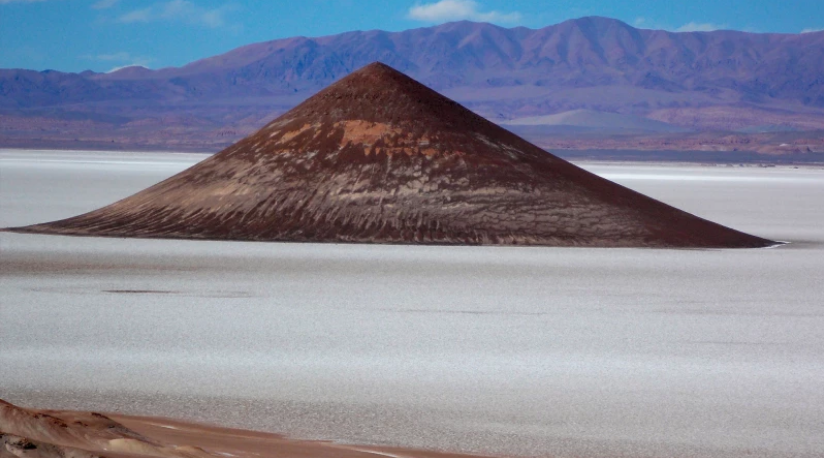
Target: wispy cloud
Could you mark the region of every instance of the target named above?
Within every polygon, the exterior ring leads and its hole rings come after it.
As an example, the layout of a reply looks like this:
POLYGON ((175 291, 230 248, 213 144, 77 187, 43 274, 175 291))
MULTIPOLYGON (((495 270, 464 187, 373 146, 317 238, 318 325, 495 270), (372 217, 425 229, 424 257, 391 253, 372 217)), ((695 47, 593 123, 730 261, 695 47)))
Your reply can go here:
MULTIPOLYGON (((714 23, 710 23, 690 22, 675 28, 670 24, 645 17, 639 16, 633 20, 632 24, 635 28, 654 30, 662 30, 670 32, 708 32, 720 30, 731 30, 730 25, 725 23, 720 24, 714 23)), ((750 26, 743 28, 737 28, 733 30, 755 33, 759 33, 761 31, 750 26)))
POLYGON ((0 4, 19 3, 30 3, 46 1, 44 0, 0 0, 0 4))
POLYGON ((164 2, 156 3, 148 7, 130 11, 117 18, 118 22, 130 23, 164 21, 177 22, 214 28, 222 27, 227 25, 226 15, 232 8, 227 5, 216 8, 205 8, 197 5, 193 2, 188 0, 171 0, 164 2))
POLYGON ((800 31, 802 32, 799 32, 803 34, 808 33, 812 33, 824 31, 824 28, 806 28, 800 31))
POLYGON ((80 56, 81 59, 102 62, 107 62, 119 64, 117 68, 132 66, 137 65, 144 66, 148 66, 153 59, 145 56, 135 56, 128 52, 122 51, 120 52, 97 54, 89 54, 80 56))
POLYGON ((92 8, 95 9, 108 9, 113 7, 119 3, 119 0, 98 0, 98 1, 93 4, 92 3, 92 8))
POLYGON ((676 32, 706 32, 724 29, 729 27, 725 24, 704 23, 690 22, 675 29, 676 32))
POLYGON ((498 22, 511 23, 520 22, 522 15, 517 12, 504 13, 496 11, 492 11, 484 12, 480 11, 480 5, 475 0, 441 0, 434 3, 417 4, 411 7, 408 12, 408 18, 415 20, 427 22, 444 22, 462 20, 468 20, 484 22, 498 22))
POLYGON ((106 71, 105 73, 112 73, 126 68, 138 66, 142 66, 145 67, 145 66, 138 64, 129 64, 125 65, 114 67, 106 71))
POLYGON ((120 16, 118 19, 119 22, 129 23, 140 22, 148 22, 153 19, 152 8, 143 8, 145 9, 133 10, 120 16))

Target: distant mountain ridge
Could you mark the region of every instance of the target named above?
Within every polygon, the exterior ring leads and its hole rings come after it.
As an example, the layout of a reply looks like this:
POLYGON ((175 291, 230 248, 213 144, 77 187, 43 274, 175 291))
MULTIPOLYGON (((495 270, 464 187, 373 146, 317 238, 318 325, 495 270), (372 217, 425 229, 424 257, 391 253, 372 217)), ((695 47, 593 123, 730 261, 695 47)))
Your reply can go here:
POLYGON ((505 126, 550 126, 561 127, 565 126, 589 129, 597 129, 619 133, 623 131, 655 133, 659 132, 663 133, 686 132, 687 129, 663 122, 631 115, 623 115, 583 109, 578 109, 555 114, 532 117, 525 117, 499 123, 505 126))
POLYGON ((638 116, 695 130, 738 130, 776 126, 792 130, 824 129, 824 32, 800 34, 760 34, 734 31, 684 32, 638 29, 615 19, 586 17, 535 30, 522 27, 506 28, 484 23, 458 22, 398 32, 372 31, 346 33, 318 38, 297 37, 252 44, 180 67, 154 70, 130 66, 110 73, 0 70, 0 144, 37 137, 59 139, 77 132, 82 139, 121 144, 169 145, 190 140, 221 146, 248 133, 353 70, 374 61, 385 62, 496 122, 547 115, 581 109, 638 116))

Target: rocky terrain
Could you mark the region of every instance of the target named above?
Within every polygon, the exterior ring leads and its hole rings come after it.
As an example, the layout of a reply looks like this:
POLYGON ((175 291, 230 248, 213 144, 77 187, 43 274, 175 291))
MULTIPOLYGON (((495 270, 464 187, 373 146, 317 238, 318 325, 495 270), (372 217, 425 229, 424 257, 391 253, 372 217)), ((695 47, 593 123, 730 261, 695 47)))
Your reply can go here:
POLYGON ((265 126, 261 130, 188 169, 148 189, 99 210, 64 220, 14 229, 24 232, 76 235, 313 242, 325 242, 636 247, 763 247, 774 243, 703 220, 601 178, 552 155, 384 64, 373 63, 347 76, 265 126))
MULTIPOLYGON (((329 84, 374 60, 395 67, 496 123, 584 110, 615 115, 615 124, 581 134, 578 124, 554 124, 549 134, 577 132, 582 141, 565 141, 573 149, 588 149, 592 147, 640 149, 651 142, 662 145, 667 142, 627 128, 620 117, 641 118, 672 126, 689 140, 668 146, 694 150, 699 142, 719 150, 732 150, 727 142, 703 135, 708 132, 737 136, 759 144, 759 153, 786 154, 781 142, 762 142, 754 135, 773 132, 808 133, 800 137, 816 139, 824 138, 824 32, 797 34, 760 34, 732 31, 684 32, 638 29, 611 18, 586 17, 539 29, 504 28, 489 24, 461 22, 397 32, 365 31, 316 38, 298 37, 253 44, 180 67, 152 70, 133 66, 106 74, 0 69, 0 146, 117 149, 123 148, 216 151, 253 132, 329 84)), ((824 151, 819 140, 801 143, 793 152, 824 151)), ((537 141, 547 133, 529 138, 537 141)))
POLYGON ((161 418, 132 417, 91 412, 26 409, 0 400, 0 458, 237 458, 315 456, 342 458, 362 458, 380 455, 395 458, 461 458, 462 455, 383 447, 345 445, 332 443, 292 440, 278 435, 195 424, 161 418))

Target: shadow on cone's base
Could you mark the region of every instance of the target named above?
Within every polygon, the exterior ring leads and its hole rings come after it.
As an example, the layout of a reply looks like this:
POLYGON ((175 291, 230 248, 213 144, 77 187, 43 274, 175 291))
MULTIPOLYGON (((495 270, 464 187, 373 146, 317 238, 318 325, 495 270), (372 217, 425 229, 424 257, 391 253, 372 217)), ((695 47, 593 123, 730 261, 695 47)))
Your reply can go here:
POLYGON ((253 134, 202 162, 150 188, 99 210, 65 220, 12 229, 16 231, 70 235, 264 241, 621 247, 765 247, 774 243, 707 221, 603 179, 554 156, 383 64, 373 63, 340 80, 253 134))

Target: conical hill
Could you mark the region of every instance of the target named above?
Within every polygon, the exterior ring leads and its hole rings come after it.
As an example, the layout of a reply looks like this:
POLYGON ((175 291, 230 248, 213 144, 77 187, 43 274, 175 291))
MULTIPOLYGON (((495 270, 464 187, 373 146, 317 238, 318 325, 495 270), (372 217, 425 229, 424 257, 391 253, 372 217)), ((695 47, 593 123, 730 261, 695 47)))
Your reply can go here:
POLYGON ((550 154, 389 67, 375 62, 340 80, 246 138, 198 164, 158 184, 109 206, 73 218, 15 229, 26 232, 73 235, 275 241, 326 242, 661 247, 762 247, 773 243, 706 221, 596 176, 550 154))

